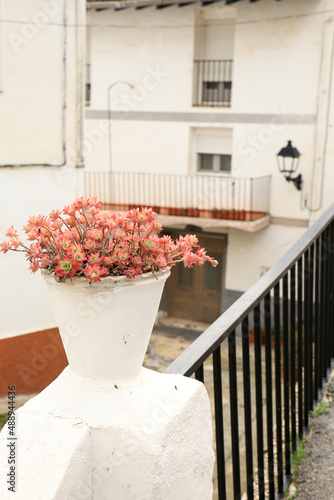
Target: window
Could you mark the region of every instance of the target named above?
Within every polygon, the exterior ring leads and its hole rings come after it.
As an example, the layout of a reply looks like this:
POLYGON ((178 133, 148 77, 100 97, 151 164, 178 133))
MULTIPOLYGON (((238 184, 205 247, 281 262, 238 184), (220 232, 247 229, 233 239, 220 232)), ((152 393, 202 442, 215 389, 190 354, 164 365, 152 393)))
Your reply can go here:
POLYGON ((196 172, 201 173, 225 174, 230 175, 232 166, 232 128, 218 128, 208 127, 206 128, 199 128, 193 129, 194 137, 194 144, 195 148, 194 155, 194 163, 196 172))
POLYGON ((218 154, 198 153, 198 172, 225 173, 231 173, 231 155, 225 154, 218 154))
POLYGON ((221 82, 207 81, 203 81, 202 98, 202 104, 211 105, 229 105, 231 101, 231 96, 232 82, 230 81, 221 82))
POLYGON ((91 102, 91 29, 88 25, 86 32, 86 65, 85 86, 85 102, 86 106, 90 106, 91 102))
POLYGON ((91 101, 91 92, 90 73, 90 64, 86 64, 86 76, 85 95, 85 100, 86 106, 89 106, 91 101))
POLYGON ((194 71, 194 105, 217 106, 230 106, 232 94, 232 79, 233 67, 234 47, 235 27, 234 20, 230 19, 226 24, 222 24, 215 19, 203 19, 201 28, 197 29, 196 36, 194 71))

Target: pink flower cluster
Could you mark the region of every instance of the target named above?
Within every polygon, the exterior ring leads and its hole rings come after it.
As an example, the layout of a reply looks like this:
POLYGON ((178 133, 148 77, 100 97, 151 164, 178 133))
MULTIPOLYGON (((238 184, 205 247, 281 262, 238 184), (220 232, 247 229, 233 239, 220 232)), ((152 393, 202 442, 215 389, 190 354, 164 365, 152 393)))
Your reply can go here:
POLYGON ((64 207, 62 211, 54 210, 47 216, 41 215, 30 217, 24 229, 28 240, 33 242, 28 246, 22 242, 13 226, 5 233, 9 239, 0 245, 0 251, 6 254, 9 250, 25 252, 30 270, 35 273, 38 269, 45 269, 56 274, 59 279, 69 278, 75 276, 86 276, 89 281, 100 281, 103 277, 124 275, 131 279, 145 272, 155 272, 173 266, 179 262, 183 262, 184 266, 203 265, 207 260, 215 266, 219 263, 207 255, 204 248, 199 247, 197 237, 193 235, 181 236, 174 242, 169 235, 157 236, 163 229, 151 208, 133 209, 124 214, 100 211, 101 202, 95 198, 90 199, 82 197, 77 199, 70 205, 64 207))

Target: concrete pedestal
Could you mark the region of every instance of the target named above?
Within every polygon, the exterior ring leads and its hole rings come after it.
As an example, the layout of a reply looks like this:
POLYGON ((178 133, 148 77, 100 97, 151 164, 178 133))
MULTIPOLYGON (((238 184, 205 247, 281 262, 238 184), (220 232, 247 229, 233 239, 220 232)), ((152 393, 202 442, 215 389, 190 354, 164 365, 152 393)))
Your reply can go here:
POLYGON ((111 384, 110 380, 92 379, 76 375, 67 367, 60 376, 39 395, 31 400, 16 412, 16 445, 17 461, 15 494, 8 490, 7 475, 9 471, 8 456, 8 430, 6 425, 0 436, 0 499, 5 500, 96 500, 212 500, 212 475, 214 459, 212 448, 212 425, 208 397, 204 386, 195 380, 176 375, 164 375, 143 368, 138 376, 123 383, 111 384))

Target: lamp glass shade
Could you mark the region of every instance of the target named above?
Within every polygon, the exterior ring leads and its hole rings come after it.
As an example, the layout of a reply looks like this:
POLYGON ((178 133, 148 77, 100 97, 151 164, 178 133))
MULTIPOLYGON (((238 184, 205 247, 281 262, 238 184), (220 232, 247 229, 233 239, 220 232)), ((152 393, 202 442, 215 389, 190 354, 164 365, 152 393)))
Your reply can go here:
POLYGON ((299 163, 300 154, 297 148, 292 146, 292 141, 289 140, 287 145, 281 149, 277 155, 278 164, 280 172, 291 174, 296 171, 299 163))

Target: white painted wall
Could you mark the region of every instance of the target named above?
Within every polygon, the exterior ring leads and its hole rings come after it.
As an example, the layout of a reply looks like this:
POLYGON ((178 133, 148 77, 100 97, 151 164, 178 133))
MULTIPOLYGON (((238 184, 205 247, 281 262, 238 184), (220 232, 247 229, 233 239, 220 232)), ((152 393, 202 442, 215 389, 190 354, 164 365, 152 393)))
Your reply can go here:
MULTIPOLYGON (((116 12, 112 9, 98 12, 94 11, 88 11, 87 22, 93 24, 91 31, 92 46, 91 51, 92 73, 92 109, 106 109, 107 101, 107 87, 116 81, 123 80, 130 82, 137 87, 133 94, 133 109, 155 110, 165 110, 186 109, 191 107, 192 76, 192 64, 194 49, 194 11, 192 7, 184 9, 173 6, 166 9, 157 10, 153 8, 138 10, 131 8, 116 12), (158 67, 164 74, 158 82, 151 75, 158 67), (140 86, 146 86, 147 94, 144 99, 140 86), (155 81, 158 85, 154 86, 155 81)), ((123 93, 129 91, 126 87, 120 85, 113 87, 111 98, 114 102, 123 93)))
MULTIPOLYGON (((23 238, 22 228, 30 215, 47 214, 54 208, 61 208, 83 192, 82 170, 77 171, 66 167, 57 168, 47 167, 19 167, 0 171, 0 236, 1 242, 7 229, 13 224, 20 232, 23 238)), ((31 274, 23 254, 10 252, 6 254, 0 254, 0 273, 1 277, 0 294, 0 338, 12 336, 50 328, 56 325, 55 319, 50 306, 44 281, 39 273, 31 274)))
POLYGON ((62 146, 63 140, 63 104, 65 100, 64 77, 64 64, 63 60, 65 39, 63 24, 63 9, 58 6, 58 13, 51 17, 52 21, 60 25, 55 27, 37 27, 32 20, 38 14, 37 19, 51 18, 35 1, 25 2, 21 0, 17 2, 2 1, 2 16, 6 19, 14 20, 12 24, 1 24, 2 36, 2 86, 0 127, 6 133, 1 135, 0 164, 63 164, 63 158, 62 146), (24 24, 23 18, 28 19, 31 23, 24 24), (50 48, 53 44, 52 57, 50 57, 50 48))
MULTIPOLYGON (((74 167, 81 165, 82 103, 82 66, 84 55, 83 47, 84 29, 64 28, 64 18, 70 24, 83 23, 85 18, 85 3, 81 0, 50 0, 42 3, 36 0, 1 0, 1 18, 14 22, 0 23, 1 41, 0 56, 1 64, 0 125, 0 241, 2 241, 7 228, 13 224, 19 230, 30 215, 49 212, 54 208, 61 208, 83 193, 83 171, 74 167)), ((0 254, 0 339, 55 326, 55 321, 49 303, 44 282, 38 274, 32 275, 28 270, 24 255, 12 253, 0 254)))
POLYGON ((80 163, 80 158, 76 158, 78 120, 82 111, 81 95, 78 94, 78 82, 81 77, 82 68, 73 64, 76 59, 81 64, 85 53, 78 53, 82 44, 79 37, 84 37, 84 29, 64 28, 64 23, 85 21, 84 0, 71 1, 67 0, 51 0, 41 3, 36 0, 10 2, 10 0, 2 0, 1 11, 3 19, 11 22, 1 23, 2 44, 1 49, 1 64, 2 70, 1 79, 2 93, 0 97, 1 114, 0 125, 2 132, 0 141, 0 165, 61 165, 65 163, 63 147, 67 149, 66 163, 73 167, 80 163))
POLYGON ((236 32, 234 81, 235 79, 233 106, 236 111, 243 112, 264 113, 273 112, 275 108, 287 108, 288 113, 297 113, 304 114, 316 112, 316 104, 320 64, 323 20, 323 15, 311 15, 325 9, 327 1, 303 2, 293 0, 285 3, 284 5, 266 0, 262 0, 255 8, 248 2, 243 2, 238 9, 238 26, 236 32))
MULTIPOLYGON (((255 3, 239 2, 230 7, 220 4, 203 7, 196 4, 181 8, 174 6, 160 10, 152 8, 137 11, 131 8, 118 12, 107 10, 100 12, 88 11, 88 22, 92 24, 91 60, 92 66, 92 95, 91 110, 107 110, 107 88, 112 83, 126 80, 137 87, 132 91, 127 84, 115 83, 110 93, 111 109, 123 111, 127 120, 112 122, 110 167, 107 120, 86 119, 86 169, 91 170, 161 172, 193 174, 196 168, 196 138, 193 132, 196 128, 227 128, 233 130, 233 175, 240 177, 272 175, 271 200, 271 214, 276 217, 299 219, 312 222, 332 203, 334 146, 333 111, 333 57, 334 23, 330 12, 334 7, 334 0, 274 2, 270 0, 262 0, 255 3), (224 25, 235 19, 233 94, 231 108, 192 107, 193 79, 193 59, 200 54, 199 41, 202 35, 201 27, 206 19, 224 25), (287 183, 278 171, 275 156, 290 139, 302 154, 299 171, 303 176, 303 190, 300 194, 292 184, 287 183), (158 112, 238 114, 240 118, 223 123, 185 120, 155 120, 153 113, 147 120, 131 120, 132 111, 158 112), (160 68, 162 75, 158 82, 152 79, 152 69, 160 68)), ((251 235, 229 230, 226 287, 245 290, 260 276, 262 268, 273 263, 306 229, 274 225, 260 233, 251 235)))
POLYGON ((257 233, 247 233, 233 229, 227 229, 228 236, 226 277, 225 285, 227 289, 236 290, 246 290, 256 282, 266 270, 270 268, 275 262, 287 252, 295 241, 305 232, 305 228, 289 227, 278 225, 271 225, 257 233))

